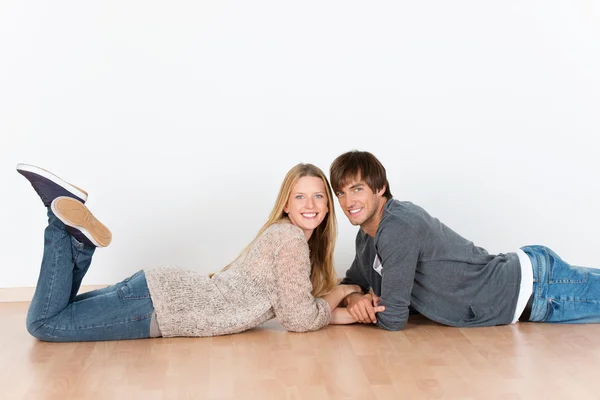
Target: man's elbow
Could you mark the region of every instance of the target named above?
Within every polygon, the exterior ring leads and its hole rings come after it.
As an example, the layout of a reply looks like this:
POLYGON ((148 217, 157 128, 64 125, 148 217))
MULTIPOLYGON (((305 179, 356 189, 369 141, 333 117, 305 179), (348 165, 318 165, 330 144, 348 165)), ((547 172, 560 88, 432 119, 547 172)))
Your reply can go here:
POLYGON ((382 318, 378 317, 377 320, 377 325, 382 328, 391 331, 399 331, 403 329, 404 329, 405 325, 406 325, 407 319, 395 318, 382 318))

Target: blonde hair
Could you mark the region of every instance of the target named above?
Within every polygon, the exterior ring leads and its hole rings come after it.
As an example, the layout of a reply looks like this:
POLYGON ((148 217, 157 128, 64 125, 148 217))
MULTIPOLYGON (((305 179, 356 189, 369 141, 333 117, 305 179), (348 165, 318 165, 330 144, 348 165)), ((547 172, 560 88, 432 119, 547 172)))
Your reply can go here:
POLYGON ((333 254, 337 232, 337 228, 332 191, 328 181, 322 170, 312 164, 301 163, 289 170, 283 181, 273 208, 266 223, 262 226, 253 240, 240 254, 234 261, 220 271, 225 271, 236 261, 245 255, 262 233, 272 225, 287 220, 287 215, 284 210, 294 186, 300 178, 308 176, 320 178, 323 182, 326 189, 329 210, 324 219, 315 230, 308 241, 310 252, 311 271, 310 278, 313 287, 312 296, 320 297, 330 292, 337 283, 336 274, 333 264, 333 254))

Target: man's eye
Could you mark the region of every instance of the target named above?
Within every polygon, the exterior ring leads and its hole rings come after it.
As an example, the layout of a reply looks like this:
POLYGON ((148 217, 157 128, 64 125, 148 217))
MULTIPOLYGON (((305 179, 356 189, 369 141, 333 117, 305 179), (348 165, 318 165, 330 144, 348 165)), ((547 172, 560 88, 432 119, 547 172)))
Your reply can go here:
POLYGON ((337 192, 334 194, 338 197, 342 197, 343 195, 343 193, 341 192, 337 192))

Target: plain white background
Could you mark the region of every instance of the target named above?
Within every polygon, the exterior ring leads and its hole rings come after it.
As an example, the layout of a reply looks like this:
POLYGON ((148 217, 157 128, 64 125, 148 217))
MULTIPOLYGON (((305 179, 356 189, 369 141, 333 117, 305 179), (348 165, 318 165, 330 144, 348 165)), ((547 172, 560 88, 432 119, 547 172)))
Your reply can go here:
MULTIPOLYGON (((45 210, 26 180, 14 171, 19 161, 44 167, 90 192, 89 208, 113 230, 114 244, 98 251, 84 284, 116 283, 139 269, 168 263, 205 272, 215 271, 230 262, 253 237, 267 217, 286 171, 298 162, 311 162, 326 170, 337 155, 355 148, 374 152, 387 168, 394 197, 419 204, 452 228, 492 253, 513 251, 520 246, 537 243, 548 245, 572 263, 600 268, 598 246, 600 221, 597 137, 600 130, 600 7, 596 1, 383 1, 379 2, 343 1, 151 1, 56 2, 3 0, 0 4, 0 222, 0 287, 35 286, 42 253, 45 210)), ((335 266, 341 275, 353 259, 353 239, 357 229, 349 224, 336 203, 339 229, 335 266)))

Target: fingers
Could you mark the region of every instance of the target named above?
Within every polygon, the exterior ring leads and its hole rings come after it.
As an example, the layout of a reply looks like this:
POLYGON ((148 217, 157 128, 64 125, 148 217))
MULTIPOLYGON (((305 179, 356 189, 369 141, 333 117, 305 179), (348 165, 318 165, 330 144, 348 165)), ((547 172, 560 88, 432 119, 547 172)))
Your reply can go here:
POLYGON ((351 316, 358 322, 363 322, 363 319, 360 308, 358 304, 359 303, 354 303, 346 307, 351 316))
POLYGON ((348 309, 350 313, 357 322, 366 323, 370 323, 376 321, 372 306, 370 300, 366 298, 363 298, 351 305, 348 309))
POLYGON ((347 307, 347 310, 351 316, 355 321, 360 322, 360 318, 356 313, 354 309, 354 307, 347 307))
POLYGON ((373 307, 368 303, 362 303, 362 302, 348 309, 350 314, 357 322, 364 323, 377 323, 376 313, 385 311, 385 306, 379 306, 373 307))
POLYGON ((354 320, 361 323, 377 323, 376 314, 385 310, 385 306, 379 306, 380 297, 374 294, 370 293, 363 296, 352 296, 348 301, 347 310, 354 320))
POLYGON ((372 323, 376 323, 377 322, 376 315, 374 314, 385 311, 385 306, 373 306, 375 307, 370 307, 367 309, 372 323))
POLYGON ((369 303, 369 306, 365 308, 368 314, 370 322, 375 323, 377 322, 375 315, 374 309, 369 303))
POLYGON ((380 297, 373 293, 372 296, 373 302, 373 306, 377 307, 381 299, 380 297))
POLYGON ((369 317, 368 312, 363 301, 362 301, 355 306, 357 315, 359 316, 359 322, 365 323, 369 323, 371 321, 369 317))
POLYGON ((348 308, 348 310, 352 316, 355 320, 357 322, 361 322, 361 317, 354 308, 348 308))

